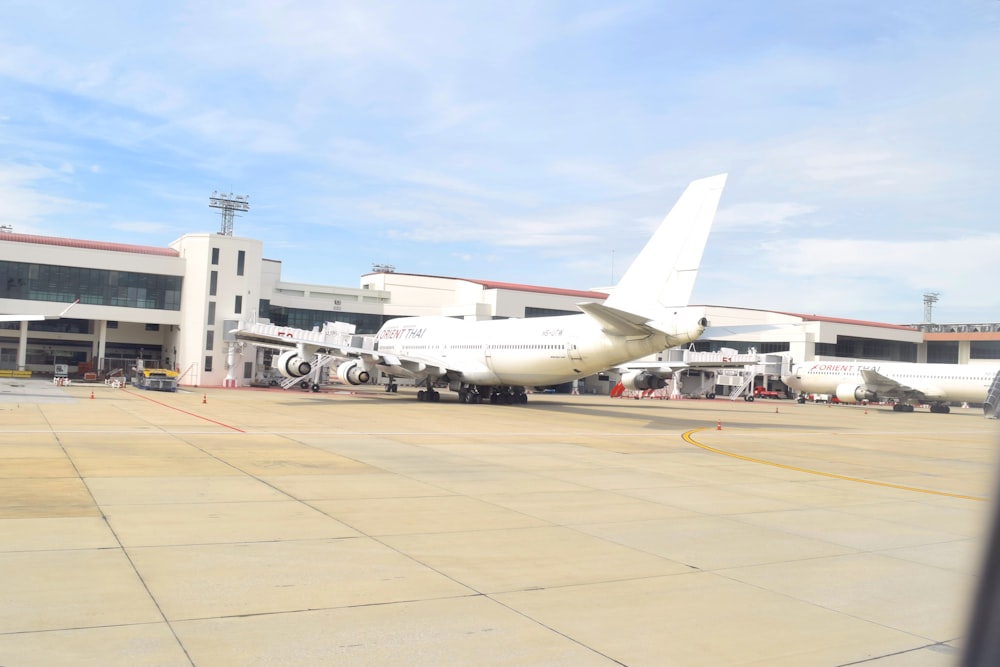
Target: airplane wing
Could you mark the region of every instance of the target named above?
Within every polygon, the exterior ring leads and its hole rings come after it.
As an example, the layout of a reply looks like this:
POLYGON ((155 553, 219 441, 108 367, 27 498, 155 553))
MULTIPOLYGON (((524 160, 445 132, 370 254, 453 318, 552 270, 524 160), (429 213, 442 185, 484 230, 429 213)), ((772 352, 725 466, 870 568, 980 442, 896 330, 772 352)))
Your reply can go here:
POLYGON ((335 335, 331 336, 323 332, 293 329, 274 325, 256 324, 248 328, 235 329, 231 332, 237 340, 260 346, 281 349, 299 349, 308 354, 325 354, 346 359, 358 358, 388 365, 400 365, 401 361, 393 355, 381 354, 372 347, 353 345, 356 336, 335 335))
POLYGON ((38 321, 50 319, 58 319, 64 317, 72 307, 76 305, 79 301, 79 298, 66 307, 65 309, 58 314, 54 315, 30 315, 24 314, 20 315, 16 314, 12 315, 0 315, 0 322, 38 321))
POLYGON ((455 371, 449 368, 440 360, 428 357, 414 357, 383 353, 375 348, 374 337, 332 332, 296 329, 269 324, 255 323, 249 327, 236 329, 231 332, 237 340, 260 346, 286 350, 299 350, 306 355, 325 354, 340 360, 359 360, 367 365, 376 367, 389 375, 397 377, 422 378, 427 377, 436 378, 455 371))
POLYGON ((860 373, 864 382, 865 388, 875 392, 880 396, 894 398, 915 399, 938 398, 944 394, 938 389, 933 387, 916 388, 906 385, 870 369, 861 369, 860 373))
POLYGON ((724 368, 739 368, 745 366, 747 362, 741 359, 729 359, 724 357, 719 361, 714 360, 706 361, 695 360, 683 361, 652 361, 646 362, 636 361, 618 365, 612 369, 623 375, 632 372, 640 372, 649 373, 665 379, 669 378, 678 371, 689 370, 695 371, 718 370, 724 368))
POLYGON ((677 371, 691 367, 687 363, 682 362, 650 361, 652 362, 632 362, 620 365, 613 369, 620 374, 637 371, 650 373, 659 377, 666 378, 670 377, 677 371))

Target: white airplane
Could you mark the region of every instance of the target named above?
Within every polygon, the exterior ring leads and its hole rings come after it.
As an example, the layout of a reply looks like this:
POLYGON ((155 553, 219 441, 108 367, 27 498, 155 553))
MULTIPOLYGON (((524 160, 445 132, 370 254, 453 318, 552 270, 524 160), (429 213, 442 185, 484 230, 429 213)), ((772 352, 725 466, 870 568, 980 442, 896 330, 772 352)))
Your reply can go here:
POLYGON ((582 314, 538 318, 468 321, 442 316, 402 317, 388 320, 374 337, 374 344, 362 347, 317 342, 316 332, 281 328, 265 335, 249 326, 233 331, 238 340, 285 349, 276 362, 279 372, 287 378, 302 378, 312 373, 314 355, 322 353, 341 360, 336 371, 339 380, 354 385, 367 383, 377 369, 390 377, 386 391, 397 390, 393 378, 410 377, 426 386, 416 394, 419 401, 439 401, 434 384, 446 380, 461 402, 526 403, 525 388, 565 383, 697 339, 709 324, 702 308, 686 307, 727 176, 723 174, 691 182, 605 302, 578 304, 582 314))
POLYGON ((789 374, 781 377, 784 383, 800 394, 814 393, 834 395, 842 402, 878 401, 886 398, 894 400, 894 411, 913 412, 913 402, 930 403, 930 411, 936 413, 950 413, 949 402, 970 402, 983 403, 1000 370, 1000 366, 893 362, 857 362, 815 361, 792 365, 789 374))
POLYGON ((0 322, 41 321, 39 320, 56 319, 64 317, 72 307, 79 303, 79 298, 66 307, 63 311, 56 315, 20 314, 9 315, 5 314, 0 316, 0 322))

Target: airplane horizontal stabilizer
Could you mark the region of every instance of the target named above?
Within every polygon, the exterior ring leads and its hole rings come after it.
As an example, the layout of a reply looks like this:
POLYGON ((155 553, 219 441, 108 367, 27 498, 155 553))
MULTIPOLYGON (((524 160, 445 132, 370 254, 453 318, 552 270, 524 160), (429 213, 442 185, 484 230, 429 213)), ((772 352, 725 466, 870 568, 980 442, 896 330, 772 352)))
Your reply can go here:
POLYGON ((581 303, 578 307, 601 324, 602 330, 611 335, 636 336, 644 336, 657 333, 656 329, 648 325, 645 318, 598 303, 581 303))
POLYGON ((704 339, 723 338, 729 336, 745 336, 749 334, 771 331, 789 329, 795 325, 767 324, 751 324, 749 325, 722 325, 706 327, 700 338, 704 339))

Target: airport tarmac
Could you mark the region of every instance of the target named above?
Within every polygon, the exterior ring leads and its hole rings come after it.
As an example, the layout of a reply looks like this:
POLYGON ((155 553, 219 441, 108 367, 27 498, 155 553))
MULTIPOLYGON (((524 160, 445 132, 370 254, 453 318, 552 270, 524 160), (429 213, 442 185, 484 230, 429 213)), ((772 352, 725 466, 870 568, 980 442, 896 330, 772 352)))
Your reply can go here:
POLYGON ((0 380, 0 666, 45 665, 795 665, 944 666, 957 662, 989 512, 1000 427, 977 410, 956 409, 948 415, 778 401, 634 400, 593 396, 533 395, 526 406, 463 405, 447 394, 435 405, 415 401, 411 390, 331 391, 190 389, 165 394, 97 385, 57 387, 43 380, 0 380))

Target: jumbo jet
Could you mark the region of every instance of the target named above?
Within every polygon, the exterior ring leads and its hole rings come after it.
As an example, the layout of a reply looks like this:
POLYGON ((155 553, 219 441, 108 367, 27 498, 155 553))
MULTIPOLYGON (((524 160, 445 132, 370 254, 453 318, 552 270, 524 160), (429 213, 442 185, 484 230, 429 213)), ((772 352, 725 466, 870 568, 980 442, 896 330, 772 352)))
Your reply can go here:
POLYGON ((263 333, 260 327, 246 326, 234 331, 236 339, 286 350, 278 357, 277 370, 288 379, 310 376, 317 353, 339 359, 336 375, 343 382, 355 385, 368 383, 377 370, 390 377, 385 391, 396 391, 395 378, 412 378, 425 387, 417 392, 417 400, 435 402, 441 398, 434 385, 445 380, 463 403, 527 403, 526 388, 562 384, 699 338, 709 324, 702 309, 687 306, 705 246, 726 179, 726 173, 691 182, 604 303, 578 303, 581 314, 538 318, 468 321, 442 316, 401 317, 386 321, 369 345, 359 347, 318 342, 314 332, 283 328, 263 333))
POLYGON ((971 365, 924 363, 905 363, 816 361, 792 365, 789 375, 782 376, 782 381, 796 392, 830 394, 845 402, 878 401, 884 399, 894 400, 894 411, 913 412, 915 403, 928 403, 932 413, 950 413, 949 402, 985 402, 989 391, 1000 370, 998 365, 971 365))

